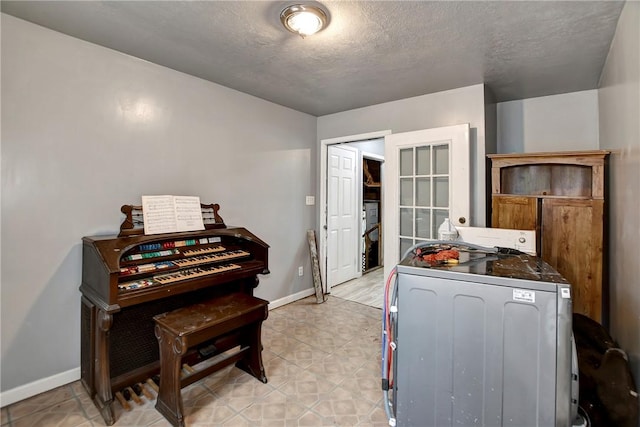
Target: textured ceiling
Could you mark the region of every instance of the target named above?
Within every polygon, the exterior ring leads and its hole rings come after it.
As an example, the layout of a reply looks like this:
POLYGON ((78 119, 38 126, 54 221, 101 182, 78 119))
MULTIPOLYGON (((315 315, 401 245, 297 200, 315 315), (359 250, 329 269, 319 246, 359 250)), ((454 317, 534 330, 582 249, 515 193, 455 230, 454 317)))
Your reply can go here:
POLYGON ((304 39, 288 32, 280 25, 279 12, 287 6, 297 2, 245 1, 1 1, 3 12, 70 35, 229 87, 304 112, 318 116, 379 103, 486 82, 499 102, 596 88, 623 4, 617 1, 500 1, 496 2, 418 1, 326 1, 322 3, 332 19, 325 31, 304 39))

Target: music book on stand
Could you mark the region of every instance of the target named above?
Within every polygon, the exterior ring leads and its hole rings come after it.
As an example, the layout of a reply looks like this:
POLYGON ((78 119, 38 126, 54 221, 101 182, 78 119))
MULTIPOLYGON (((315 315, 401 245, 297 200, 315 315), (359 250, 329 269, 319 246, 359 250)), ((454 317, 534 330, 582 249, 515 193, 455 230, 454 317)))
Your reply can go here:
POLYGON ((144 234, 148 235, 178 232, 204 230, 204 226, 199 196, 191 196, 154 195, 152 196, 142 196, 142 207, 144 219, 144 234))

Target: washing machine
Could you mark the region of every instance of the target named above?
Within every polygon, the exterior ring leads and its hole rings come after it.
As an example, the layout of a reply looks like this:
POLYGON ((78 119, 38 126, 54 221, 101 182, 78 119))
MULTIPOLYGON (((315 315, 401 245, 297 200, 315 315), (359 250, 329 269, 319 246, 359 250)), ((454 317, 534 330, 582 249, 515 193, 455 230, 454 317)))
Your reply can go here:
POLYGON ((480 247, 463 243, 431 243, 411 250, 396 268, 396 283, 388 298, 391 326, 387 328, 392 350, 383 354, 384 359, 390 359, 387 411, 392 425, 421 427, 472 426, 534 427, 539 426, 572 426, 576 421, 578 386, 577 360, 572 335, 572 309, 571 286, 562 276, 540 258, 512 249, 480 247), (444 251, 457 254, 457 259, 437 256, 444 251))

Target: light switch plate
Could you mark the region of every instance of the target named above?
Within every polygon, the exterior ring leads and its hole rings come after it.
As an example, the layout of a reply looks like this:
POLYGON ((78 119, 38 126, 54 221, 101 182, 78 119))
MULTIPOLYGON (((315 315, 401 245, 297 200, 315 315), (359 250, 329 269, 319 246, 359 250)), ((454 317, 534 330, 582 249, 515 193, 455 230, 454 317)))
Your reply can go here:
POLYGON ((306 196, 306 205, 314 205, 315 203, 315 196, 306 196))

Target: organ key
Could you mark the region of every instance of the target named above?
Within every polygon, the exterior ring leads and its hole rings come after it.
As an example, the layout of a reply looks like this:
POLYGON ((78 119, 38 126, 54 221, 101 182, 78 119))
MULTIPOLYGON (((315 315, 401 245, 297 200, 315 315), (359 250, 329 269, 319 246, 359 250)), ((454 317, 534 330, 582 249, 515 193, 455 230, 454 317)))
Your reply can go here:
POLYGON ((218 246, 214 247, 209 247, 197 249, 191 249, 183 251, 183 255, 188 256, 201 255, 209 253, 214 253, 223 251, 227 250, 223 247, 221 246, 218 246))
POLYGON ((188 279, 216 274, 233 270, 241 269, 241 266, 236 264, 226 264, 226 265, 203 267, 194 268, 180 271, 172 274, 167 274, 156 276, 155 275, 154 280, 161 284, 165 284, 172 283, 188 279))
POLYGON ((214 262, 226 261, 228 260, 241 258, 245 257, 250 256, 250 253, 242 250, 236 250, 234 251, 228 251, 213 255, 209 255, 193 256, 173 261, 174 264, 180 267, 187 267, 214 262))

